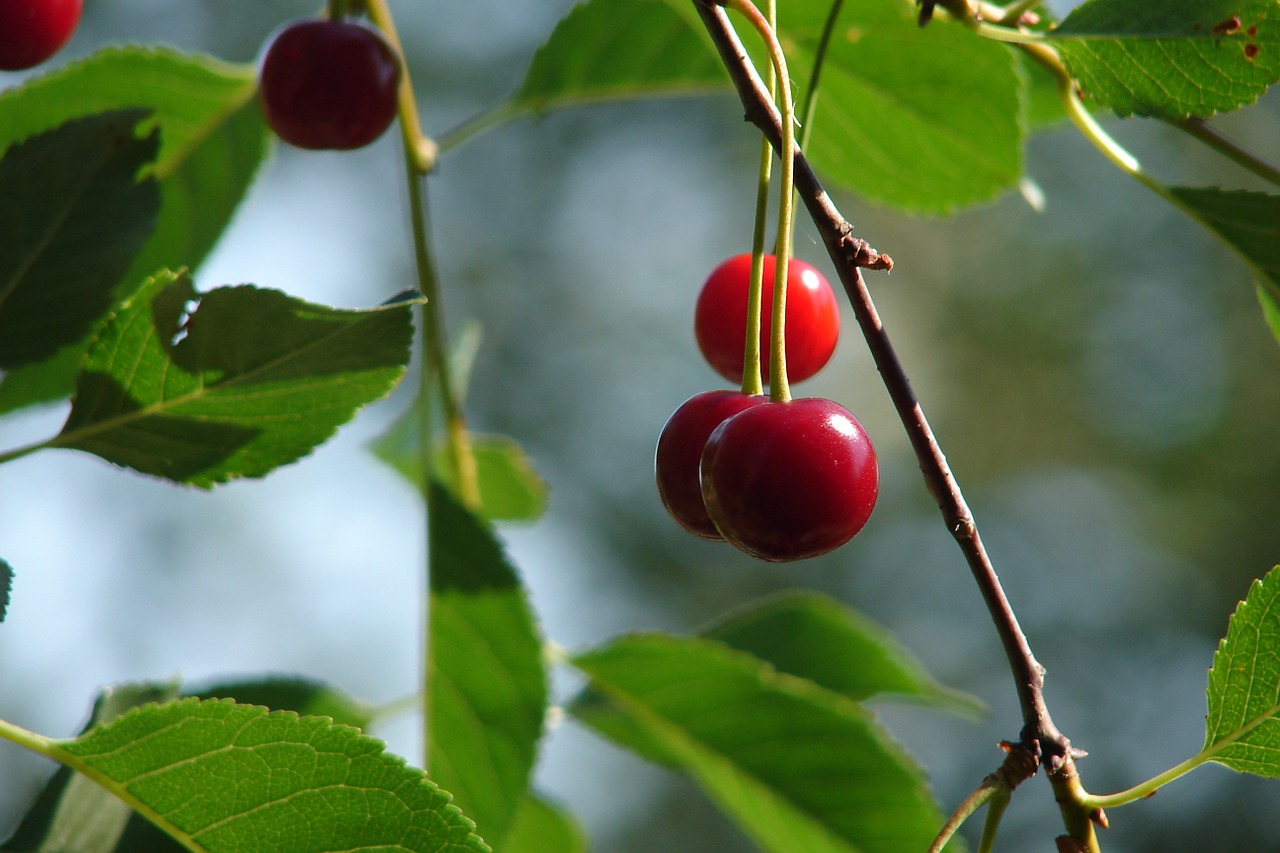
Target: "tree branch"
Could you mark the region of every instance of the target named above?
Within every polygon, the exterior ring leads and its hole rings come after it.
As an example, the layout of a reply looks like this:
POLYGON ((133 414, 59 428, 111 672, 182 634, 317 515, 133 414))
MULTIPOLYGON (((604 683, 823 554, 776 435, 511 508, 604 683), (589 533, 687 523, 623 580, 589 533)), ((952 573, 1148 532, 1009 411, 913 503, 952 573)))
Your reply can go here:
MULTIPOLYGON (((910 440, 928 488, 965 557, 989 611, 1013 674, 1024 723, 1019 746, 1034 756, 1029 773, 1042 762, 1052 774, 1066 774, 1074 780, 1074 756, 1069 741, 1054 725, 1042 695, 1044 668, 1036 661, 982 542, 974 519, 879 317, 860 269, 890 269, 893 261, 852 235, 853 226, 842 216, 818 180, 802 152, 797 148, 794 155, 796 188, 828 250, 874 360, 910 440)), ((726 11, 711 0, 693 0, 744 105, 747 121, 757 126, 778 150, 781 136, 780 117, 727 17, 726 11)))

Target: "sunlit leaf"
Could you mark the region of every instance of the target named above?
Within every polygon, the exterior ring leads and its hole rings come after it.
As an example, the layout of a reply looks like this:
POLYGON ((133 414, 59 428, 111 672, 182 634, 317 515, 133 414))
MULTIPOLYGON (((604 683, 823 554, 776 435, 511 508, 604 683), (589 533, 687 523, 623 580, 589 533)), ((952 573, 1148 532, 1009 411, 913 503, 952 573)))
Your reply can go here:
POLYGON ((1235 770, 1270 777, 1280 777, 1280 566, 1254 584, 1231 618, 1226 635, 1215 654, 1208 681, 1205 751, 1212 752, 1211 759, 1235 770))
POLYGON ((540 634, 524 588, 487 523, 463 509, 445 488, 433 483, 429 504, 430 564, 427 717, 429 725, 428 762, 433 779, 453 793, 460 807, 476 820, 499 851, 526 797, 548 698, 548 684, 540 634))
MULTIPOLYGON (((161 268, 194 268, 202 262, 226 226, 265 157, 270 138, 254 98, 256 83, 253 65, 233 65, 202 56, 185 55, 166 48, 110 48, 0 93, 0 151, 17 141, 52 129, 71 119, 118 109, 146 109, 160 134, 160 148, 151 174, 160 182, 161 209, 153 234, 120 279, 114 296, 125 297, 161 268)), ((0 384, 0 412, 66 396, 72 392, 78 365, 88 342, 87 337, 60 350, 55 359, 11 371, 0 384)))
POLYGON ((7 370, 51 357, 60 347, 83 339, 112 304, 112 292, 153 229, 160 198, 154 179, 138 178, 143 166, 154 159, 158 145, 156 132, 140 139, 133 130, 145 113, 133 109, 78 119, 9 147, 0 163, 0 369, 7 370))
POLYGON ((1265 319, 1272 331, 1278 342, 1280 342, 1280 304, 1277 300, 1276 290, 1258 286, 1257 294, 1265 319))
POLYGON ((57 759, 99 783, 195 850, 213 853, 268 849, 282 853, 305 853, 340 850, 429 851, 488 851, 469 820, 423 772, 406 766, 401 758, 385 753, 383 744, 350 727, 332 724, 329 720, 217 700, 188 699, 140 708, 55 748, 57 759))
POLYGON ((233 478, 261 476, 310 452, 350 418, 359 407, 387 394, 405 371, 412 332, 410 305, 402 303, 365 311, 334 309, 247 285, 196 293, 188 276, 166 273, 151 280, 108 321, 86 355, 68 421, 50 446, 80 449, 144 473, 205 488, 233 478))
POLYGON ((761 660, 708 639, 634 634, 572 658, 572 663, 590 678, 588 691, 568 708, 573 715, 602 734, 649 759, 687 771, 763 849, 783 853, 886 853, 927 848, 943 820, 916 765, 859 704, 802 680, 780 674, 761 660))
POLYGON ((1208 116, 1252 103, 1280 77, 1280 5, 1272 0, 1163 0, 1157 4, 1144 0, 1089 0, 1068 15, 1050 37, 1087 99, 1121 114, 1171 117, 1208 116))
MULTIPOLYGON (((74 851, 78 853, 124 853, 141 849, 132 841, 126 846, 129 824, 137 819, 136 813, 125 803, 101 786, 63 766, 52 776, 14 834, 0 849, 20 853, 36 851, 74 851)), ((111 722, 129 710, 144 704, 168 701, 177 697, 177 683, 132 683, 117 685, 103 690, 95 701, 93 711, 83 731, 87 732, 97 725, 111 722)), ((157 833, 145 849, 150 853, 182 850, 181 845, 157 833)))
POLYGON ((894 637, 849 607, 827 596, 810 592, 787 592, 743 608, 703 631, 702 635, 751 654, 784 673, 803 678, 858 702, 880 694, 896 695, 972 715, 983 708, 977 699, 939 685, 894 637))
POLYGON ((565 811, 536 796, 531 795, 526 797, 517 813, 516 819, 501 849, 501 853, 586 853, 588 848, 586 837, 580 825, 565 811))

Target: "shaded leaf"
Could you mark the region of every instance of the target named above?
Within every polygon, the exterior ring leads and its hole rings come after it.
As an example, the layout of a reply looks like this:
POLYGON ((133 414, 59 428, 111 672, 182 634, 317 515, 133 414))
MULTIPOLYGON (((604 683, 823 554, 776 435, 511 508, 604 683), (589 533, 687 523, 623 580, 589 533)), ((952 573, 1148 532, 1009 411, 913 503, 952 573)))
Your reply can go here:
POLYGON ((460 807, 475 819, 499 851, 526 797, 548 698, 547 675, 538 628, 525 591, 488 524, 462 508, 444 488, 433 483, 429 502, 430 564, 427 717, 429 724, 428 763, 433 778, 454 794, 460 807))
POLYGON ((407 767, 400 758, 385 753, 383 744, 349 727, 335 725, 326 720, 222 701, 183 700, 140 708, 55 748, 58 760, 94 779, 198 851, 274 850, 283 853, 361 849, 393 851, 488 851, 472 824, 421 771, 407 767))
POLYGON ((1273 295, 1280 295, 1280 196, 1260 192, 1211 188, 1169 187, 1168 192, 1185 211, 1203 224, 1241 257, 1273 295))
POLYGON ((1272 331, 1278 342, 1280 342, 1280 304, 1277 300, 1277 290, 1258 286, 1257 294, 1265 319, 1272 331))
POLYGON ((112 291, 152 232, 160 201, 158 187, 152 178, 137 179, 142 167, 154 159, 158 146, 156 132, 139 139, 133 130, 145 112, 131 109, 71 121, 10 147, 0 162, 0 370, 50 358, 60 347, 83 339, 112 304, 112 291))
POLYGON ((184 695, 203 699, 226 698, 242 704, 260 705, 272 710, 293 711, 301 715, 326 717, 339 724, 367 730, 372 718, 372 709, 370 705, 324 682, 299 676, 273 676, 231 680, 224 680, 190 691, 184 691, 184 695))
POLYGON ((412 332, 410 305, 402 303, 367 311, 342 310, 310 304, 283 294, 246 285, 197 294, 188 275, 165 273, 151 280, 107 321, 83 364, 72 409, 63 430, 49 445, 83 450, 147 474, 206 488, 235 477, 259 477, 310 452, 353 416, 357 408, 388 393, 405 371, 412 332))
POLYGON ((1087 99, 1124 116, 1133 114, 1174 118, 1205 117, 1252 103, 1273 83, 1280 79, 1280 5, 1271 0, 1164 0, 1158 4, 1142 0, 1090 0, 1073 10, 1050 36, 1087 99))
MULTIPOLYGON (((164 268, 197 267, 213 247, 248 188, 267 152, 270 137, 255 101, 256 79, 253 65, 232 65, 206 57, 181 54, 167 48, 111 48, 0 93, 0 149, 76 118, 122 108, 141 108, 150 111, 150 120, 160 131, 160 148, 151 174, 160 182, 161 209, 153 234, 118 281, 116 301, 133 292, 147 277, 164 268)), ((11 371, 0 383, 0 412, 64 397, 72 392, 78 365, 88 343, 87 337, 61 350, 53 360, 11 371)))
POLYGON ((589 690, 571 704, 570 713, 597 731, 645 757, 687 771, 763 849, 799 853, 883 853, 926 849, 943 821, 918 768, 862 706, 795 678, 780 675, 758 659, 707 639, 634 634, 573 658, 571 662, 590 678, 589 690))
POLYGON ((786 592, 741 609, 701 632, 704 636, 750 654, 770 664, 780 672, 808 680, 858 702, 880 694, 895 694, 971 715, 978 713, 983 707, 977 699, 941 686, 889 633, 845 605, 825 595, 811 592, 786 592))
MULTIPOLYGON (((107 853, 144 850, 157 853, 161 850, 182 851, 182 847, 166 836, 156 835, 157 844, 125 846, 127 824, 137 819, 136 813, 125 803, 100 786, 64 766, 59 768, 46 785, 12 837, 0 849, 22 853, 61 853, 68 850, 77 853, 107 853)), ((94 702, 94 708, 81 734, 97 725, 111 722, 132 708, 149 703, 169 701, 177 696, 178 688, 175 683, 133 683, 113 686, 102 691, 94 702)))
POLYGON ((517 813, 515 821, 501 849, 501 853, 587 853, 587 839, 580 825, 565 811, 536 796, 531 795, 526 797, 517 813))
POLYGON ((4 621, 11 599, 12 587, 14 575, 12 567, 7 561, 0 559, 0 622, 4 621))
POLYGON ((1254 582, 1247 596, 1231 617, 1226 635, 1218 647, 1208 679, 1205 751, 1210 759, 1238 771, 1269 777, 1280 777, 1280 567, 1276 567, 1265 578, 1254 582))

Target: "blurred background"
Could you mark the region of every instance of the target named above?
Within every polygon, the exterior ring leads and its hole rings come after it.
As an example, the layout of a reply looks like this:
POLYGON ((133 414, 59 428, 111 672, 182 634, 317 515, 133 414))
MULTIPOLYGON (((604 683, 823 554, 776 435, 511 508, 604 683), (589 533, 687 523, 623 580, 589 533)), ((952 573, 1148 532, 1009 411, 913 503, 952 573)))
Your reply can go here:
MULTIPOLYGON (((1260 317, 1249 272, 1206 233, 1110 166, 1066 126, 1031 140, 1026 169, 1047 200, 1037 213, 1016 193, 947 221, 908 218, 843 197, 836 199, 862 236, 898 261, 892 275, 872 274, 870 286, 1048 677, 1047 697, 1059 726, 1092 755, 1080 766, 1091 791, 1125 788, 1197 752, 1203 739, 1205 673, 1228 616, 1251 582, 1280 561, 1280 348, 1260 317)), ((995 744, 1021 727, 1008 670, 965 565, 938 515, 849 312, 837 360, 799 392, 841 400, 877 440, 885 483, 873 522, 850 545, 823 559, 775 567, 687 536, 667 518, 652 489, 652 449, 666 417, 688 395, 722 385, 698 355, 690 329, 696 288, 719 260, 748 248, 758 141, 730 96, 576 110, 502 128, 447 154, 432 182, 433 225, 451 326, 477 319, 485 330, 468 407, 474 428, 516 436, 551 486, 550 512, 540 523, 501 530, 551 639, 575 649, 635 628, 686 631, 765 593, 795 586, 824 590, 889 627, 943 683, 977 694, 991 710, 978 722, 884 703, 886 723, 924 763, 947 811, 1001 761, 995 744)), ((0 632, 0 717, 55 737, 77 731, 99 686, 130 679, 206 679, 260 672, 308 674, 378 704, 416 689, 422 521, 414 493, 365 448, 408 404, 409 382, 301 464, 206 494, 141 478, 84 455, 51 450, 0 468, 0 552, 17 570, 13 607, 0 632)), ((216 253, 196 277, 201 288, 248 281, 346 308, 372 305, 413 282, 398 141, 392 135, 351 155, 277 150, 216 253)), ((599 852, 754 849, 684 779, 645 765, 568 721, 546 737, 537 784, 580 816, 599 852)), ((571 0, 394 3, 429 133, 439 134, 506 96, 571 0)), ((1211 766, 1112 816, 1109 851, 1280 850, 1280 786, 1211 766)), ((317 3, 291 0, 93 0, 61 63, 109 42, 160 42, 247 63, 281 21, 314 14, 317 3)), ((1251 179, 1185 136, 1153 121, 1109 125, 1156 177, 1175 183, 1252 187, 1251 179)), ((999 849, 1049 850, 1060 826, 1047 784, 1036 778, 1013 799, 999 849)), ((0 743, 0 837, 5 836, 53 767, 0 743)), ((1280 100, 1273 96, 1219 124, 1248 145, 1276 157, 1280 100)), ((0 420, 0 446, 10 447, 55 433, 66 412, 58 406, 0 420)), ((414 719, 374 732, 411 759, 420 752, 414 719)), ((831 271, 811 226, 799 222, 797 255, 831 271)))

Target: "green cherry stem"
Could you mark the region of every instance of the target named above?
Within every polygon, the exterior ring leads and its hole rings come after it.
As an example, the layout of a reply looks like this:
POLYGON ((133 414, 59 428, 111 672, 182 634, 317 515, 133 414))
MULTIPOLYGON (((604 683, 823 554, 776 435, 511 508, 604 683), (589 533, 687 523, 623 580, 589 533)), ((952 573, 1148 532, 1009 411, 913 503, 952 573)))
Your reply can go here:
POLYGON ((399 101, 398 112, 404 145, 413 170, 419 174, 425 175, 433 170, 440 150, 439 145, 422 131, 417 105, 404 53, 386 0, 365 0, 370 18, 396 53, 401 63, 402 80, 398 97, 399 101))
MULTIPOLYGON (((744 395, 763 395, 763 382, 760 366, 761 356, 760 331, 762 322, 763 260, 768 214, 768 203, 773 153, 772 146, 767 138, 763 138, 758 173, 757 191, 752 244, 752 259, 749 284, 742 384, 740 389, 744 395)), ((771 26, 776 26, 776 0, 768 0, 765 13, 771 26)), ((776 98, 776 76, 771 69, 766 78, 770 94, 776 98)))
MULTIPOLYGON (((794 157, 781 155, 779 207, 770 343, 770 399, 774 402, 785 402, 791 399, 786 367, 785 342, 785 312, 787 279, 791 254, 791 240, 794 217, 794 157)), ((750 0, 728 0, 724 5, 742 14, 757 31, 766 44, 777 79, 777 102, 782 125, 781 150, 793 153, 795 149, 795 108, 785 57, 773 29, 766 18, 750 0)))
POLYGON ((970 794, 950 816, 925 853, 940 853, 963 824, 979 809, 993 798, 1001 786, 989 776, 979 788, 970 794))

